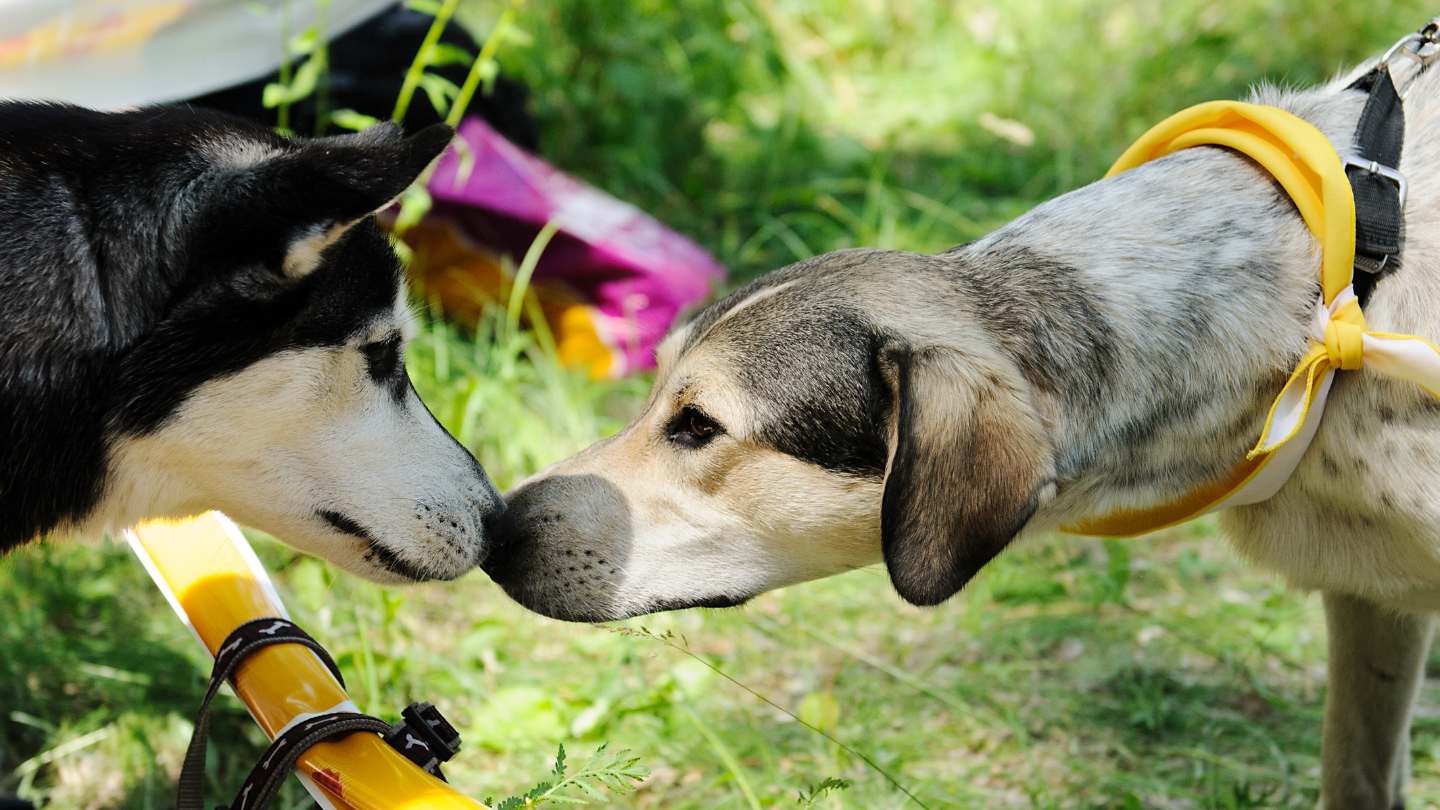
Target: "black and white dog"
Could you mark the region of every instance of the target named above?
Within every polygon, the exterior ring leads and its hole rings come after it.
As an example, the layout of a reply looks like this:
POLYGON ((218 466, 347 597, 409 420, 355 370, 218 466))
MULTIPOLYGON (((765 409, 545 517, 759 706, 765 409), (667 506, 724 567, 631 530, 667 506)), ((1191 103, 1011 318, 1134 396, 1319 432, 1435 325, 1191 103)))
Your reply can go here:
POLYGON ((327 139, 287 140, 256 124, 213 112, 173 106, 110 114, 52 104, 3 103, 0 111, 0 553, 49 533, 98 534, 147 518, 184 515, 215 508, 367 578, 388 582, 458 577, 486 555, 486 525, 503 506, 481 467, 431 416, 406 377, 403 355, 409 320, 399 263, 370 215, 396 198, 447 146, 452 131, 437 125, 407 138, 394 125, 327 139))

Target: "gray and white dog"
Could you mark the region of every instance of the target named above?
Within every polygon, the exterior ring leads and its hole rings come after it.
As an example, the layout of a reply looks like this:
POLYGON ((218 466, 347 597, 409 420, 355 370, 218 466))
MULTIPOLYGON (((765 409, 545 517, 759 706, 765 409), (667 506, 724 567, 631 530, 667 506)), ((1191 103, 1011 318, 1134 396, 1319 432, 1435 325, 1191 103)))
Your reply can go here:
MULTIPOLYGON (((664 341, 651 400, 630 428, 529 480, 511 496, 503 546, 486 568, 519 603, 555 618, 596 621, 690 606, 734 605, 770 589, 883 561, 900 596, 919 605, 945 601, 1009 544, 1086 517, 1169 502, 1233 469, 1256 440, 1269 405, 1304 348, 1317 290, 1319 247, 1279 185, 1242 155, 1218 148, 1194 148, 1065 194, 978 241, 937 255, 880 250, 837 251, 773 272, 704 311, 664 341)), ((1226 513, 1222 524, 1244 557, 1324 596, 1332 650, 1325 723, 1322 805, 1334 808, 1398 807, 1408 775, 1408 727, 1440 596, 1440 404, 1418 388, 1361 371, 1340 374, 1315 441, 1289 483, 1270 500, 1226 513)), ((1404 266, 1379 283, 1365 310, 1371 327, 1440 339, 1440 75, 1430 70, 1409 91, 1402 166, 1409 178, 1404 266)), ((1314 124, 1340 148, 1349 148, 1366 95, 1345 89, 1356 74, 1298 93, 1261 88, 1253 100, 1287 109, 1314 124)))

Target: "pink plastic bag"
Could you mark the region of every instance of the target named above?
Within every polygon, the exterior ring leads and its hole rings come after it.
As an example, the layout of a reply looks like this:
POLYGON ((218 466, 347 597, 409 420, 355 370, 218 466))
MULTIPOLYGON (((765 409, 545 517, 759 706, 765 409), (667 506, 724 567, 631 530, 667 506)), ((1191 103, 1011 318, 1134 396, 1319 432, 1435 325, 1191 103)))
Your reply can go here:
MULTIPOLYGON (((466 254, 507 254, 520 260, 543 225, 553 220, 559 228, 536 267, 533 280, 560 348, 562 362, 588 367, 593 375, 614 377, 653 367, 654 348, 682 311, 704 299, 726 271, 705 251, 643 212, 569 176, 509 143, 481 120, 472 117, 461 124, 458 143, 439 161, 428 188, 435 204, 421 225, 406 234, 407 242, 443 239, 444 250, 416 251, 417 261, 444 262, 452 272, 466 264, 466 254)), ((483 269, 470 274, 482 289, 487 285, 483 269)), ((432 276, 434 267, 421 272, 432 276)))

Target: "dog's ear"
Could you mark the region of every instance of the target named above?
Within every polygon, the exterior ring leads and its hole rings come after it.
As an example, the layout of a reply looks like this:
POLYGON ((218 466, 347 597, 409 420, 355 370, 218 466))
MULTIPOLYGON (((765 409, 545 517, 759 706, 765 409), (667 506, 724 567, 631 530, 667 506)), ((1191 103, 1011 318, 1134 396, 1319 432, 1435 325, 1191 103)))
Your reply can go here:
POLYGON ((453 129, 438 123, 406 138, 397 124, 385 123, 356 134, 300 141, 279 152, 242 167, 218 167, 211 174, 188 231, 192 263, 210 269, 260 264, 278 271, 290 279, 303 278, 315 269, 325 248, 367 216, 388 206, 443 152, 453 137, 453 129))
POLYGON ((1053 495, 1053 461, 1049 443, 1025 392, 977 369, 956 351, 940 348, 913 349, 893 344, 881 349, 878 365, 891 393, 890 438, 881 516, 883 555, 894 587, 905 600, 916 605, 937 605, 956 593, 1024 527, 1044 499, 1053 495))

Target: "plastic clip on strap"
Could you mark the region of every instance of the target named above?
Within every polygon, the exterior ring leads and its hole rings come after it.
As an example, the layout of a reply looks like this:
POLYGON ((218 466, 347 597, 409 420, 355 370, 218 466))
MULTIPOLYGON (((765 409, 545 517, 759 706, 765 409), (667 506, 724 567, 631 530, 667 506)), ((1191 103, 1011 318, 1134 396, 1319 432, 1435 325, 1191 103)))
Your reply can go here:
POLYGON ((299 723, 279 735, 247 777, 229 810, 257 810, 271 801, 306 750, 318 743, 359 732, 373 732, 379 734, 394 748, 435 777, 445 780, 439 764, 450 759, 459 749, 459 735, 430 703, 416 703, 404 709, 402 722, 393 725, 373 716, 352 712, 335 712, 314 717, 299 723), (440 724, 451 735, 446 740, 436 734, 431 722, 440 724), (428 714, 433 715, 433 722, 420 719, 428 714))
POLYGON ((460 749, 460 734, 433 705, 427 702, 417 702, 412 704, 402 711, 402 721, 389 728, 384 735, 385 741, 415 764, 440 779, 445 779, 439 765, 452 758, 460 749))
POLYGON ((374 732, 383 734, 389 731, 390 725, 375 717, 354 712, 335 712, 314 717, 292 727, 277 737, 247 777, 229 810, 254 810, 268 805, 292 771, 301 755, 317 743, 358 732, 374 732))
MULTIPOLYGON (((358 732, 377 732, 395 749, 439 779, 445 779, 439 767, 459 750, 460 738, 453 726, 429 703, 416 703, 404 709, 402 722, 392 725, 372 716, 351 712, 331 712, 300 721, 278 735, 243 784, 230 810, 256 810, 267 805, 294 768, 301 755, 317 743, 358 732)), ((242 661, 255 651, 274 644, 295 643, 311 649, 341 685, 345 683, 338 667, 325 648, 291 621, 279 618, 262 618, 242 624, 231 633, 217 651, 209 686, 200 708, 180 776, 176 804, 177 810, 204 810, 204 773, 210 706, 221 685, 232 678, 242 661)))

